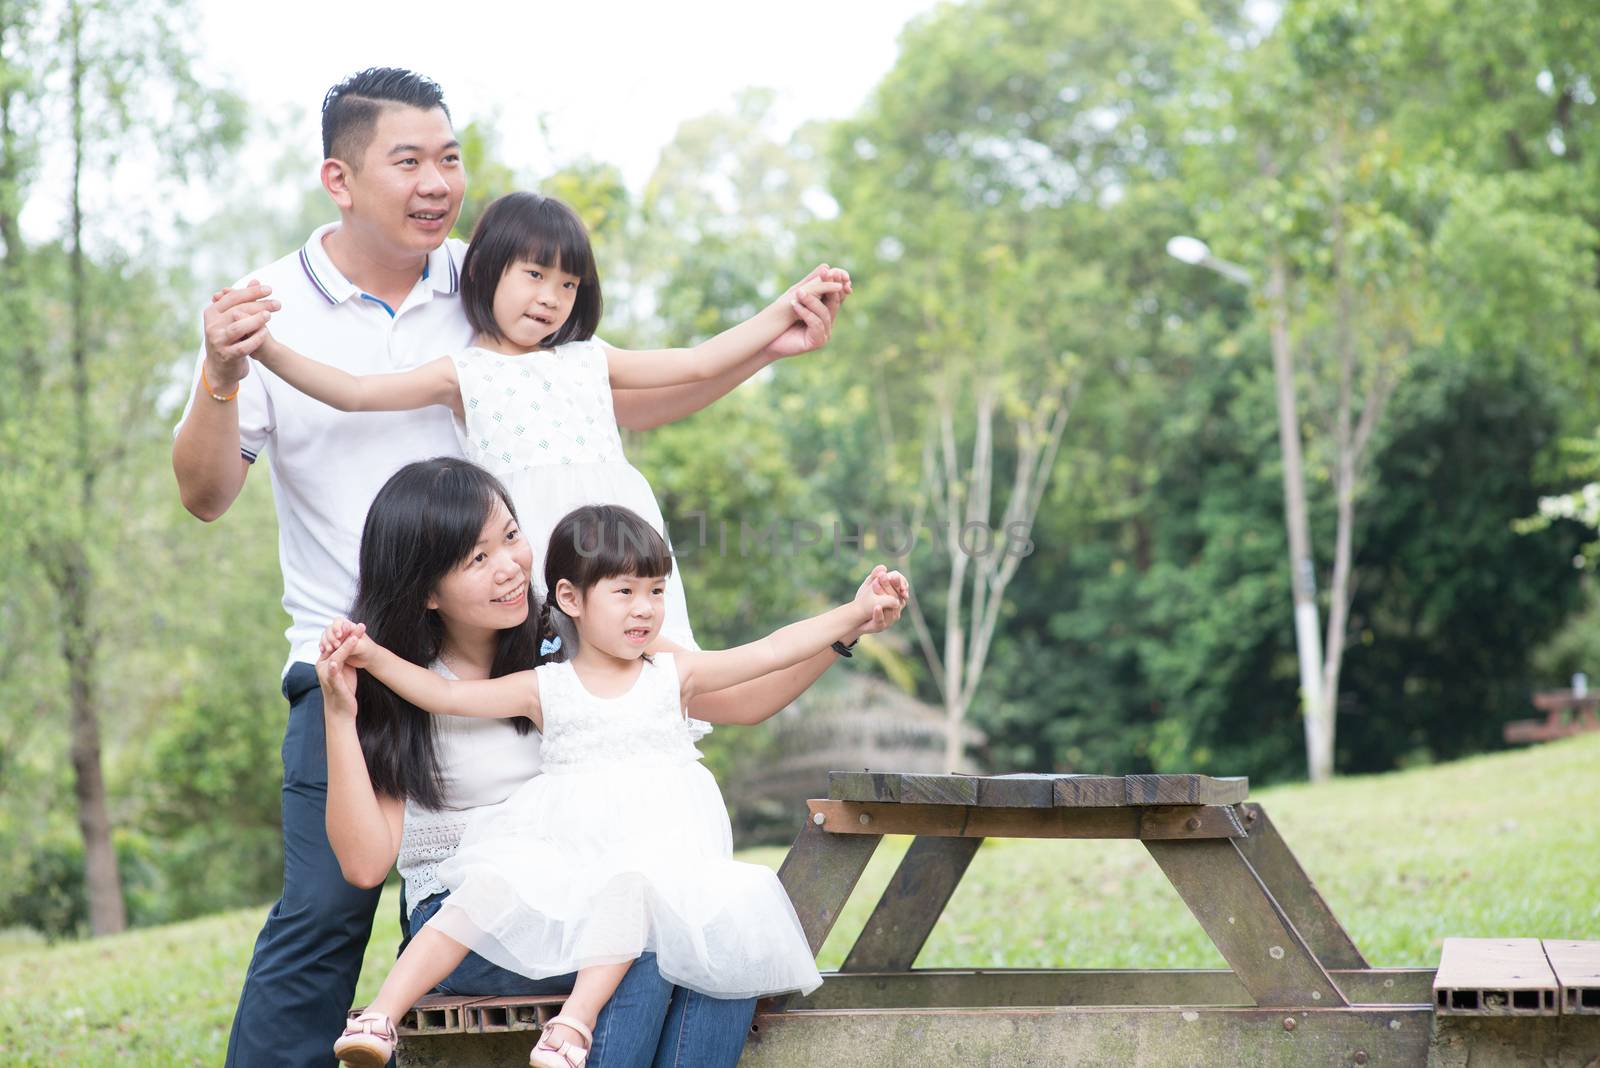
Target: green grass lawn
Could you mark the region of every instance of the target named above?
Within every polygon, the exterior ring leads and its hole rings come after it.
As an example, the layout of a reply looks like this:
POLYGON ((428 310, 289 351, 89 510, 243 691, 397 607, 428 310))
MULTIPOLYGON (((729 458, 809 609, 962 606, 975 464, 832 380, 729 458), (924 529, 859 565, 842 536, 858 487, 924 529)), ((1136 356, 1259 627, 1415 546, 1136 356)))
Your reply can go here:
MULTIPOLYGON (((1371 963, 1383 965, 1434 965, 1445 935, 1600 939, 1600 735, 1375 778, 1347 778, 1325 787, 1291 786, 1260 791, 1252 798, 1261 802, 1371 963)), ((0 1061, 7 1065, 211 1066, 221 1062, 236 995, 264 912, 258 907, 95 941, 54 946, 0 943, 0 1061)), ((1138 843, 996 841, 984 845, 918 961, 918 966, 1222 967, 1222 961, 1138 843)), ((908 842, 895 839, 882 848, 821 955, 824 968, 836 967, 908 842)), ((357 998, 370 997, 391 959, 398 934, 394 890, 384 898, 357 998)), ((776 867, 784 850, 758 848, 743 856, 776 867)))

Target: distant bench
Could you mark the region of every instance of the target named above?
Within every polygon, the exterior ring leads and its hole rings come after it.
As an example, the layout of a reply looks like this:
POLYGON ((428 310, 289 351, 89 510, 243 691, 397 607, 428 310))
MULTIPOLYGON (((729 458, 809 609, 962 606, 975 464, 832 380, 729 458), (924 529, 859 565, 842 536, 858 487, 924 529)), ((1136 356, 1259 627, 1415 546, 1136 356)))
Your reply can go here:
POLYGON ((1579 695, 1572 690, 1542 691, 1533 695, 1532 704, 1545 714, 1543 718, 1521 719, 1506 723, 1503 728, 1503 739, 1510 744, 1546 742, 1600 729, 1600 692, 1579 695))

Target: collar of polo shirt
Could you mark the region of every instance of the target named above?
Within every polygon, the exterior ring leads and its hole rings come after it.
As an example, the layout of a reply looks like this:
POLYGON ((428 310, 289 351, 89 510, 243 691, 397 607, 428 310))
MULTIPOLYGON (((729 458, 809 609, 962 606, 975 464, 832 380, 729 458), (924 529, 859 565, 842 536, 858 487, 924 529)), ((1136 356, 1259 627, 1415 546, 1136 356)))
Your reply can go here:
MULTIPOLYGON (((364 293, 338 270, 327 253, 323 239, 340 225, 336 222, 319 227, 300 250, 299 257, 301 267, 314 288, 333 306, 351 299, 378 299, 364 293)), ((459 293, 459 269, 448 239, 430 253, 424 267, 423 279, 428 282, 431 293, 454 294, 459 293)), ((393 316, 395 309, 388 309, 393 316)))

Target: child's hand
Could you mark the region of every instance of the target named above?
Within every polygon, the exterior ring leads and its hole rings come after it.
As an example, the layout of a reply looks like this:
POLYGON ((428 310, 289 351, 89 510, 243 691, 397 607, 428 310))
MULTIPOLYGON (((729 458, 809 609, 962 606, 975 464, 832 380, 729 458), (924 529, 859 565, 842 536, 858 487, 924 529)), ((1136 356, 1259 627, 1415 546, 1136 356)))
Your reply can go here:
POLYGON ((335 650, 344 641, 346 637, 356 629, 356 624, 343 617, 336 617, 325 629, 319 641, 319 658, 325 658, 335 650))
POLYGON ((875 581, 875 591, 879 593, 893 593, 898 601, 898 606, 886 609, 881 614, 870 619, 846 638, 846 643, 850 644, 865 634, 883 632, 898 623, 905 605, 909 598, 909 585, 904 575, 897 571, 890 571, 880 575, 875 581))
POLYGON ((331 719, 353 721, 357 715, 356 689, 357 683, 357 667, 349 661, 359 642, 370 642, 364 635, 364 628, 359 631, 352 631, 330 651, 325 650, 315 666, 323 694, 324 715, 331 719))
POLYGON ((764 355, 774 360, 816 351, 827 344, 843 301, 853 288, 848 272, 821 263, 776 303, 786 303, 795 320, 764 350, 764 355), (842 287, 818 296, 801 288, 812 281, 830 282, 842 287))
POLYGON ((844 275, 844 281, 831 277, 832 271, 814 278, 807 278, 790 289, 786 295, 791 304, 797 304, 802 296, 808 295, 820 297, 847 292, 848 276, 841 270, 839 274, 844 275))
POLYGON ((883 565, 877 565, 857 590, 853 603, 863 617, 859 633, 878 633, 897 620, 907 601, 909 589, 905 576, 898 572, 891 572, 883 565))
POLYGON ((325 659, 342 646, 349 645, 344 657, 352 668, 363 668, 368 666, 368 661, 376 645, 366 634, 366 624, 353 624, 341 616, 328 625, 319 641, 319 657, 325 659))
MULTIPOLYGON (((259 319, 259 324, 253 327, 248 323, 238 329, 250 331, 236 340, 241 350, 258 361, 269 361, 275 340, 267 327, 273 312, 281 308, 281 303, 274 300, 262 300, 260 304, 260 311, 252 318, 251 323, 259 319)), ((211 300, 213 304, 220 302, 234 292, 231 288, 226 287, 211 294, 211 300)), ((266 287, 258 287, 261 291, 270 292, 266 287)))

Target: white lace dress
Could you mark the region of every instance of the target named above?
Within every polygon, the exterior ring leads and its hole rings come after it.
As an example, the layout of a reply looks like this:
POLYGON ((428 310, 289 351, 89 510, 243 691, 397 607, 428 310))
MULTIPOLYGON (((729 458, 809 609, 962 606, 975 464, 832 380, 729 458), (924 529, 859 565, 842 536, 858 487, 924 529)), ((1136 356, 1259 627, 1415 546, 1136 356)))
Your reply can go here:
MULTIPOLYGON (((593 504, 621 505, 638 513, 665 537, 667 533, 660 507, 645 477, 625 458, 614 413, 605 348, 600 341, 592 339, 513 357, 474 347, 454 357, 464 409, 464 422, 456 427, 467 458, 495 474, 512 494, 523 532, 534 551, 534 584, 544 596, 544 562, 551 532, 562 517, 578 507, 593 504)), ((668 579, 662 634, 684 648, 697 648, 688 618, 682 582, 676 568, 668 579)))
POLYGON ((711 774, 701 764, 680 706, 679 677, 671 654, 658 654, 645 663, 631 691, 611 700, 590 695, 567 662, 536 668, 543 711, 542 772, 503 803, 475 813, 456 853, 437 870, 450 895, 430 924, 497 964, 535 979, 564 974, 585 966, 626 961, 653 950, 661 975, 671 982, 715 997, 739 998, 813 989, 822 982, 793 906, 771 869, 731 860, 731 834, 723 800, 711 774))

